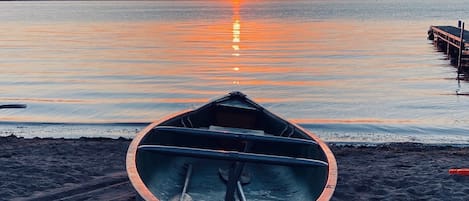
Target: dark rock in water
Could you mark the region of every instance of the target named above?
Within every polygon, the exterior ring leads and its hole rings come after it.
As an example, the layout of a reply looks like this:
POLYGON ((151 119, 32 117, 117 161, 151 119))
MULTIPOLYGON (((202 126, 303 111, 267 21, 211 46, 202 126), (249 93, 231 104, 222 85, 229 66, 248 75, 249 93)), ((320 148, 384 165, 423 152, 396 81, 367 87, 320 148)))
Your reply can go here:
POLYGON ((8 140, 21 138, 23 137, 19 137, 13 134, 11 134, 9 135, 1 138, 3 139, 7 139, 8 140))
POLYGON ((125 141, 130 141, 133 139, 129 138, 120 137, 116 140, 125 141))
POLYGON ((79 140, 84 141, 103 141, 112 140, 111 138, 101 137, 80 137, 79 140))

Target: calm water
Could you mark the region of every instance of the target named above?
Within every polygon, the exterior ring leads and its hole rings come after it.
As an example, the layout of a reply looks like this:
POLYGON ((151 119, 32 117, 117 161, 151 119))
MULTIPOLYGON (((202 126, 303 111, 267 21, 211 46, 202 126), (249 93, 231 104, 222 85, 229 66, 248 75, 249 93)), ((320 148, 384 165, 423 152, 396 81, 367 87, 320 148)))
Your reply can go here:
POLYGON ((425 35, 429 25, 455 25, 457 20, 466 16, 469 5, 459 1, 451 2, 406 0, 388 1, 362 0, 319 1, 305 0, 286 1, 274 0, 256 1, 248 0, 146 1, 0 2, 0 103, 28 103, 27 110, 0 110, 0 135, 16 134, 22 136, 75 137, 82 136, 131 137, 147 123, 174 112, 196 106, 234 90, 240 90, 269 109, 310 129, 327 141, 370 142, 404 141, 438 143, 443 142, 469 144, 469 96, 456 96, 455 91, 469 92, 469 83, 455 81, 456 71, 442 53, 436 51, 425 35))

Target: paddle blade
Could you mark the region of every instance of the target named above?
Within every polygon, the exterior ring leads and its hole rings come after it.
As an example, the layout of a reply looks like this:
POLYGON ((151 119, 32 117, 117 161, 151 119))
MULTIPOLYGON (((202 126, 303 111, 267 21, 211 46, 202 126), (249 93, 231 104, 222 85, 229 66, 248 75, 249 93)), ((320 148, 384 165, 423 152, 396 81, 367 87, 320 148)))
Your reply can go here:
MULTIPOLYGON (((182 199, 182 201, 193 201, 192 197, 188 194, 186 193, 185 193, 182 199)), ((171 200, 170 198, 170 201, 181 201, 181 196, 179 195, 174 196, 171 200)))

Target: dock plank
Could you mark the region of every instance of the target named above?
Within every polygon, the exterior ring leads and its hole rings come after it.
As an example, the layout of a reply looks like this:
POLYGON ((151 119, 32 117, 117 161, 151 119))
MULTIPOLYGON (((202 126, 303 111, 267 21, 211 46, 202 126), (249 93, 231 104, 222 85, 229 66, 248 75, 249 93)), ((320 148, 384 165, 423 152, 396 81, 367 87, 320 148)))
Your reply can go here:
MULTIPOLYGON (((461 29, 457 27, 451 26, 433 26, 456 37, 459 38, 460 36, 461 29)), ((465 30, 464 31, 464 40, 465 40, 469 41, 469 31, 465 30)))
POLYGON ((447 54, 449 59, 451 59, 453 64, 457 65, 458 69, 458 72, 465 71, 469 71, 469 31, 464 30, 463 40, 461 42, 461 27, 449 26, 430 26, 430 30, 428 32, 428 39, 433 40, 434 44, 439 50, 443 51, 447 54))

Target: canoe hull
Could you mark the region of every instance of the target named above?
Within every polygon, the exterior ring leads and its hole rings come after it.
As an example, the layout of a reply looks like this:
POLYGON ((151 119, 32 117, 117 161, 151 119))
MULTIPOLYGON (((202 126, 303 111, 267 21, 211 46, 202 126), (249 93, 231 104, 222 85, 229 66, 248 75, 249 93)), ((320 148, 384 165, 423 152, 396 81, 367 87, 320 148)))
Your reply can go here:
POLYGON ((161 132, 154 128, 162 126, 209 128, 214 125, 223 128, 231 128, 235 127, 255 131, 261 130, 269 135, 274 134, 315 141, 318 145, 302 145, 272 142, 264 143, 257 143, 249 149, 249 153, 281 155, 283 157, 289 157, 321 160, 326 162, 328 166, 322 167, 294 166, 257 163, 246 163, 243 171, 251 175, 252 181, 243 187, 248 200, 329 200, 332 196, 337 181, 337 168, 335 159, 328 146, 316 136, 297 125, 286 121, 264 109, 250 100, 238 94, 228 96, 217 100, 195 110, 187 110, 167 117, 150 125, 141 131, 134 139, 129 148, 127 156, 127 171, 132 184, 143 200, 169 200, 180 192, 184 178, 185 167, 188 163, 192 165, 193 172, 188 192, 194 200, 224 200, 226 185, 217 173, 221 169, 227 169, 233 166, 233 162, 228 160, 209 159, 200 157, 191 157, 139 150, 139 146, 161 144, 180 147, 194 147, 213 150, 233 151, 240 150, 245 141, 227 141, 217 138, 202 138, 198 136, 161 132), (227 107, 222 105, 227 102, 237 107, 227 107), (247 100, 247 107, 243 109, 242 100, 247 100), (233 119, 244 119, 231 123, 233 119), (237 100, 232 101, 233 97, 237 100))

